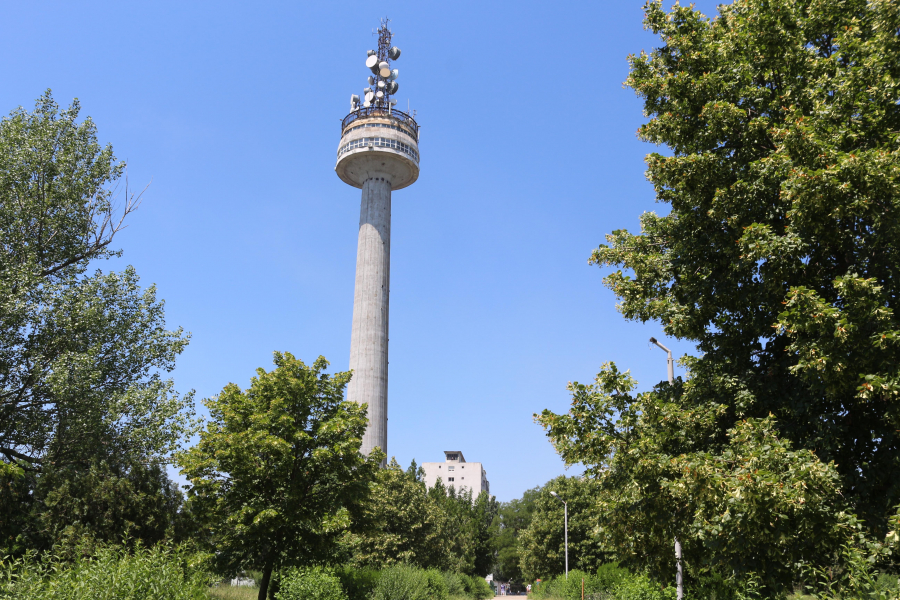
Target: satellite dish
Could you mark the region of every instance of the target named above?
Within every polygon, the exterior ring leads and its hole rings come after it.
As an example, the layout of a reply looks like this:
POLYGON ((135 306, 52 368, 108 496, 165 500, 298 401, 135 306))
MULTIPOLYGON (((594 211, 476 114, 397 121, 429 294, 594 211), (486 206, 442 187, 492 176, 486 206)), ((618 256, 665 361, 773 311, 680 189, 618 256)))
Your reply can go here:
POLYGON ((388 57, 392 60, 397 60, 401 53, 401 51, 397 46, 390 48, 388 52, 388 57))
POLYGON ((400 85, 396 82, 390 82, 390 87, 388 91, 389 94, 395 94, 398 90, 400 85))
POLYGON ((383 90, 386 86, 386 83, 383 81, 378 81, 377 84, 377 86, 379 90, 383 90))
POLYGON ((384 96, 384 93, 381 91, 377 91, 375 95, 380 101, 384 96))
POLYGON ((391 72, 390 65, 386 62, 381 62, 378 66, 378 73, 381 77, 385 78, 389 77, 391 72))
POLYGON ((373 85, 374 83, 374 78, 371 76, 369 76, 367 80, 367 81, 369 85, 373 85))
POLYGON ((366 108, 370 107, 370 105, 371 105, 369 101, 365 101, 363 106, 366 108))
POLYGON ((393 106, 397 104, 397 100, 392 98, 392 99, 389 100, 389 103, 393 106))
MULTIPOLYGON (((375 96, 371 91, 370 91, 365 94, 366 106, 368 106, 373 100, 375 96)), ((381 93, 380 91, 379 94, 381 93)))
POLYGON ((374 55, 369 55, 366 60, 366 66, 371 69, 374 69, 378 64, 378 57, 373 54, 374 55))
POLYGON ((376 54, 376 51, 371 49, 367 51, 367 56, 371 56, 376 54))
POLYGON ((367 94, 373 91, 371 88, 367 87, 363 89, 364 94, 367 94))
POLYGON ((389 78, 392 81, 397 79, 399 75, 399 70, 397 69, 392 69, 389 78))

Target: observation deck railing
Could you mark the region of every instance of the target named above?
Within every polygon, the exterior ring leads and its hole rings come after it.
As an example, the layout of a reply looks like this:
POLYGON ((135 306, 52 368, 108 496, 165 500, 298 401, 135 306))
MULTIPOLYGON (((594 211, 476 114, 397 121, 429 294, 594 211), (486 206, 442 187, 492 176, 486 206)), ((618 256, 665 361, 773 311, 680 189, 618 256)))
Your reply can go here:
POLYGON ((362 107, 348 114, 342 121, 342 134, 351 124, 360 119, 375 117, 382 117, 392 119, 399 121, 412 129, 418 140, 419 127, 413 117, 404 112, 391 108, 375 106, 369 107, 362 107))

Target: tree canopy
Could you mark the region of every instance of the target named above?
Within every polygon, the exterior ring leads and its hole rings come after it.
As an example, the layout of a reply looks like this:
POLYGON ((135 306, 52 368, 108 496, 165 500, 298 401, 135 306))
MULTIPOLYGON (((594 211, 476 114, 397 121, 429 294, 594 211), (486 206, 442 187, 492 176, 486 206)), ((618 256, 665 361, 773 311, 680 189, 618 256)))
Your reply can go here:
POLYGON ((130 267, 121 273, 88 272, 90 262, 120 255, 109 246, 140 198, 125 192, 124 205, 116 209, 116 184, 122 177, 126 166, 115 159, 111 146, 101 147, 91 118, 78 122, 79 102, 61 111, 48 90, 31 113, 21 108, 0 120, 0 458, 0 469, 7 471, 38 471, 45 465, 90 461, 100 447, 141 456, 167 454, 192 431, 192 395, 179 396, 159 373, 169 371, 189 340, 182 330, 166 330, 162 302, 157 299, 154 286, 141 291, 135 271, 130 267))
POLYGON ((287 353, 275 352, 273 371, 258 370, 247 391, 234 384, 227 385, 218 396, 204 401, 211 416, 196 445, 176 455, 184 475, 191 483, 188 502, 209 537, 220 572, 233 573, 245 568, 263 571, 259 599, 265 599, 272 570, 325 562, 335 553, 337 540, 350 524, 351 508, 365 498, 384 455, 378 450, 365 457, 360 453, 362 435, 367 424, 366 406, 343 400, 344 392, 350 372, 324 373, 328 363, 322 356, 309 366, 287 353))
POLYGON ((618 549, 638 563, 656 558, 663 570, 672 535, 677 533, 694 565, 720 565, 725 573, 758 571, 772 587, 790 584, 790 567, 772 548, 804 560, 826 560, 836 532, 851 529, 841 510, 855 512, 877 539, 887 533, 889 515, 900 501, 900 323, 896 314, 900 275, 900 4, 885 0, 735 0, 711 20, 692 7, 676 5, 668 12, 656 1, 646 4, 645 26, 660 37, 660 47, 631 57, 627 83, 643 101, 648 120, 638 131, 639 138, 669 149, 647 156, 647 177, 669 214, 644 213, 639 234, 615 230, 591 256, 590 263, 616 269, 603 280, 616 294, 625 318, 660 323, 668 335, 695 343, 700 355, 682 359, 690 377, 647 394, 631 395, 635 383, 612 366, 605 366, 594 386, 572 385, 573 407, 567 416, 544 412, 540 419, 567 462, 586 461, 605 485, 611 524, 628 513, 634 520, 618 525, 618 549), (745 548, 744 557, 728 556, 725 542, 745 548), (740 531, 737 514, 749 527, 740 531))
POLYGON ((494 574, 496 579, 502 581, 511 580, 521 583, 525 581, 520 565, 520 537, 531 523, 536 500, 541 495, 541 487, 524 491, 522 498, 501 503, 495 522, 495 532, 496 560, 494 574))
POLYGON ((564 504, 550 494, 555 491, 560 498, 568 503, 568 529, 569 569, 578 569, 588 572, 594 571, 609 558, 597 533, 597 522, 594 510, 596 497, 599 487, 592 478, 559 476, 547 482, 533 499, 534 504, 530 522, 519 536, 519 567, 526 580, 562 575, 565 570, 564 504))

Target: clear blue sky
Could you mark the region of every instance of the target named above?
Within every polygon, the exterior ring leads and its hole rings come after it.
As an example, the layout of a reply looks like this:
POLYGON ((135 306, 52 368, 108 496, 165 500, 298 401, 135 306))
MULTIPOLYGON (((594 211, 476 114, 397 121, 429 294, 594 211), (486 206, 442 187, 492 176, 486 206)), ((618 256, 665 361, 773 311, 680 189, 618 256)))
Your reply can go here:
MULTIPOLYGON (((644 156, 655 149, 634 136, 643 119, 640 100, 623 86, 629 53, 650 50, 658 41, 642 28, 642 2, 618 2, 5 2, 0 27, 0 113, 28 106, 48 87, 63 106, 77 96, 119 158, 127 160, 132 187, 149 186, 142 206, 117 240, 125 264, 134 264, 144 284, 156 283, 171 327, 182 326, 194 336, 173 374, 178 389, 211 397, 230 381, 246 387, 256 367, 270 368, 273 350, 289 351, 308 362, 323 354, 338 371, 348 367, 360 191, 343 184, 333 171, 341 120, 369 74, 363 64, 380 17, 389 16, 401 50, 398 102, 416 109, 422 126, 420 179, 393 196, 389 414, 389 452, 402 463, 442 460, 444 450, 462 450, 468 460, 484 462, 496 498, 506 501, 566 471, 531 414, 544 409, 567 410, 566 381, 592 379, 602 361, 613 360, 631 370, 645 390, 665 377, 665 355, 646 341, 662 334, 659 325, 627 322, 615 311, 615 298, 602 284, 602 270, 586 265, 590 253, 614 228, 636 229, 642 211, 663 211, 644 176, 644 156)), ((667 339, 679 357, 693 346, 667 339)), ((699 2, 706 14, 714 13, 714 2, 699 2)))

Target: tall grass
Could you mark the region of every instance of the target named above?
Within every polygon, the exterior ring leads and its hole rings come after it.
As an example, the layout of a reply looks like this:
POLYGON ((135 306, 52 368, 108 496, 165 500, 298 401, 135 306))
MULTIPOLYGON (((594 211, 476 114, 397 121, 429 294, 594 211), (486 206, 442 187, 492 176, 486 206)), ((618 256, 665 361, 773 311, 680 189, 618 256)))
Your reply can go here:
POLYGON ((38 556, 32 553, 18 559, 0 559, 0 598, 13 600, 208 600, 207 590, 209 583, 206 574, 191 563, 190 556, 182 550, 162 547, 138 548, 129 553, 121 548, 99 548, 89 557, 76 557, 71 560, 63 560, 53 555, 38 556))

